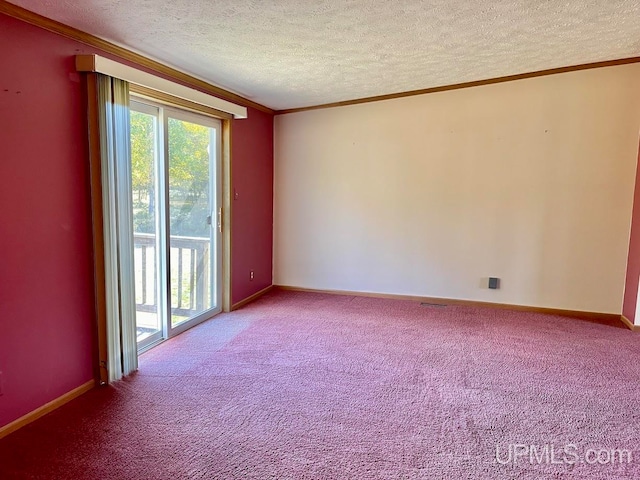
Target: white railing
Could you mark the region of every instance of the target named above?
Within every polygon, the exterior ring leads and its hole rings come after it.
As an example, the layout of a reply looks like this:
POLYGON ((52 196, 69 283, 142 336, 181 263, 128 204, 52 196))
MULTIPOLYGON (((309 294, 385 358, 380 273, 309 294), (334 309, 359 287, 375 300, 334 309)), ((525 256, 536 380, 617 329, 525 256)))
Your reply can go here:
MULTIPOLYGON (((171 308, 173 314, 188 317, 209 307, 209 287, 210 267, 209 254, 210 238, 172 236, 170 240, 171 286, 171 308)), ((157 312, 158 303, 157 292, 157 259, 156 236, 152 234, 134 233, 134 251, 136 291, 136 310, 143 312, 157 312)))

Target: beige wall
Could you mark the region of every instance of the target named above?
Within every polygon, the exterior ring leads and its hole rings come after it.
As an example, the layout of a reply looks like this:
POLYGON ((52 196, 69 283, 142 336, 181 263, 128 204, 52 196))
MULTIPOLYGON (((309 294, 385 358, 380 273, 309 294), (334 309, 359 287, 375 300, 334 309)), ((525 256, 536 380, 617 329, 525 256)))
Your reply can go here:
POLYGON ((418 295, 612 313, 621 313, 640 122, 640 64, 564 74, 380 102, 277 116, 275 127, 275 173, 274 284, 302 287, 418 295), (502 278, 501 290, 488 290, 486 280, 490 275, 502 278))

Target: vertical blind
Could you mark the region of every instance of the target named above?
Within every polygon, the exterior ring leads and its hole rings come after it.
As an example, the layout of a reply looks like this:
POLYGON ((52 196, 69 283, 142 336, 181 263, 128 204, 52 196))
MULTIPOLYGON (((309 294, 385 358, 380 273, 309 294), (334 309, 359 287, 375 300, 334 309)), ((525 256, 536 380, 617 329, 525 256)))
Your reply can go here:
POLYGON ((100 145, 104 245, 107 336, 107 368, 109 381, 117 380, 137 369, 137 353, 134 288, 133 233, 131 201, 130 129, 129 108, 129 87, 128 82, 98 73, 97 78, 98 110, 98 120, 100 145))

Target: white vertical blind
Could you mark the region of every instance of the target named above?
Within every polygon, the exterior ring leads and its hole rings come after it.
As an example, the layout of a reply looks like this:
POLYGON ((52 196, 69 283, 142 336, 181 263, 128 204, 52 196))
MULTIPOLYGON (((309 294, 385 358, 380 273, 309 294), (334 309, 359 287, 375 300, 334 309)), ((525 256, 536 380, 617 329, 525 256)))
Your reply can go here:
POLYGON ((105 270, 106 294, 108 358, 107 365, 110 381, 117 380, 137 369, 137 356, 134 279, 133 250, 133 229, 131 213, 131 187, 129 89, 127 82, 104 75, 98 75, 98 107, 99 117, 103 206, 105 270))

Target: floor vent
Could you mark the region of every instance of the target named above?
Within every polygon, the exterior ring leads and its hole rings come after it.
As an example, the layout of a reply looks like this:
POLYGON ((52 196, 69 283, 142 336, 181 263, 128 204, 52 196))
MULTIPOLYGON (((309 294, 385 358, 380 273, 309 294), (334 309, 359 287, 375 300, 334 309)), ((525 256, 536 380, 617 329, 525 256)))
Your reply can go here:
POLYGON ((436 307, 443 308, 448 306, 445 304, 431 303, 425 302, 421 302, 420 305, 426 307, 436 307))

